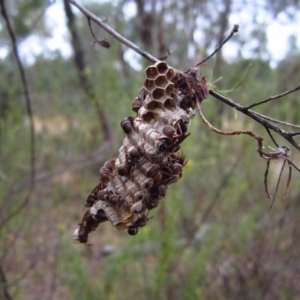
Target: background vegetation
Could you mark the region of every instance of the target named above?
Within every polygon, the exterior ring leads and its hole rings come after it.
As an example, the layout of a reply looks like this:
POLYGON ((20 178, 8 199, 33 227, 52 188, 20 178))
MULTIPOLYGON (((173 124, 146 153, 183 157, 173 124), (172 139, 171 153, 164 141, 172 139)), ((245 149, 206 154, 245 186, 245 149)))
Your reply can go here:
MULTIPOLYGON (((85 17, 65 1, 58 2, 65 14, 69 32, 68 42, 72 50, 72 56, 66 57, 59 52, 48 49, 29 63, 23 58, 31 99, 35 144, 34 162, 35 172, 33 187, 30 180, 33 169, 29 117, 16 61, 4 19, 0 18, 0 53, 4 53, 0 61, 0 298, 9 299, 257 299, 300 299, 300 213, 299 174, 294 174, 289 198, 285 200, 278 199, 270 212, 263 185, 265 162, 256 154, 256 143, 247 136, 227 137, 219 136, 208 130, 196 115, 190 130, 191 134, 182 147, 188 161, 182 180, 171 188, 159 207, 151 212, 151 221, 133 238, 125 232, 119 232, 108 223, 103 223, 91 237, 92 247, 72 243, 72 235, 82 215, 85 198, 98 181, 98 170, 103 163, 117 151, 123 137, 119 123, 125 116, 134 114, 131 110, 131 102, 138 93, 144 79, 143 70, 147 62, 130 54, 126 48, 95 26, 94 31, 99 39, 107 38, 112 46, 108 49, 91 45, 92 39, 85 17)), ((241 26, 240 33, 211 60, 202 69, 210 84, 218 90, 229 90, 238 84, 243 76, 247 75, 241 86, 225 94, 243 104, 250 104, 298 85, 300 81, 299 63, 300 55, 296 36, 290 36, 289 50, 283 59, 274 64, 273 50, 267 47, 268 37, 266 33, 270 22, 285 20, 286 24, 296 22, 299 11, 299 1, 260 1, 258 6, 252 1, 217 0, 211 1, 160 1, 129 0, 125 1, 82 1, 89 9, 127 37, 155 56, 162 57, 171 49, 167 62, 180 70, 204 58, 230 31, 232 17, 247 12, 248 19, 241 26), (237 51, 233 58, 229 52, 233 45, 237 51), (129 7, 136 7, 136 13, 129 14, 129 7)), ((25 0, 0 1, 5 4, 17 38, 19 50, 33 37, 38 37, 42 44, 51 34, 51 25, 47 24, 47 11, 53 4, 47 1, 25 0)), ((210 97, 203 106, 206 117, 214 124, 224 129, 251 129, 266 136, 265 146, 273 145, 261 127, 210 97)), ((294 93, 285 98, 258 108, 260 112, 285 121, 300 124, 299 93, 294 93)), ((275 188, 281 162, 273 164, 269 187, 275 188)), ((293 162, 300 164, 299 154, 294 151, 293 162)), ((285 184, 283 180, 281 194, 285 184)))

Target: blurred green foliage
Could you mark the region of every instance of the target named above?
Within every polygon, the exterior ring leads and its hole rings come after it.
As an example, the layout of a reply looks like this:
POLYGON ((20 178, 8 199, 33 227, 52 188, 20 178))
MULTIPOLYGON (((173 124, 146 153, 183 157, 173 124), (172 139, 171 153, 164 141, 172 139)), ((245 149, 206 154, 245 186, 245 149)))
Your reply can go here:
MULTIPOLYGON (((134 114, 131 110, 131 102, 138 94, 144 79, 143 71, 135 71, 120 58, 122 46, 114 40, 110 49, 88 47, 91 39, 84 19, 78 22, 87 58, 86 76, 93 82, 97 102, 92 101, 83 93, 72 59, 66 59, 57 54, 51 59, 37 57, 34 64, 25 68, 32 98, 36 145, 36 183, 28 203, 17 215, 13 213, 26 200, 29 185, 30 163, 30 146, 29 123, 16 63, 11 57, 0 60, 0 241, 0 261, 13 299, 117 299, 298 299, 300 292, 300 228, 298 174, 294 174, 288 200, 278 199, 270 212, 263 185, 263 177, 266 165, 256 152, 256 142, 247 136, 223 137, 208 130, 197 115, 190 128, 191 135, 184 143, 182 150, 188 161, 182 180, 170 188, 166 198, 149 215, 152 220, 133 237, 124 232, 119 232, 108 223, 102 223, 90 239, 92 247, 72 243, 72 235, 82 215, 85 198, 98 181, 98 171, 102 163, 118 151, 123 135, 119 123, 125 116, 134 114), (104 107, 113 131, 113 140, 110 148, 102 153, 99 147, 105 142, 99 124, 97 105, 104 107)), ((245 59, 241 57, 230 63, 222 60, 222 76, 217 83, 211 63, 202 69, 210 84, 238 102, 247 105, 283 91, 299 84, 299 52, 295 51, 279 63, 277 68, 271 68, 268 61, 261 58, 245 59)), ((203 103, 204 114, 212 124, 217 124, 225 130, 250 129, 264 136, 266 147, 273 144, 262 127, 222 104, 222 110, 217 100, 210 98, 203 103)), ((257 111, 277 119, 300 124, 298 92, 283 99, 258 107, 257 111)), ((281 165, 279 161, 273 164, 270 172, 269 185, 274 190, 281 165)), ((121 17, 122 5, 121 1, 115 11, 116 28, 127 23, 121 17)), ((287 175, 285 171, 279 194, 283 196, 287 175)), ((296 152, 292 160, 299 166, 300 157, 296 152)), ((38 1, 31 1, 27 9, 31 9, 38 1)), ((185 58, 183 63, 174 67, 185 68, 185 58)), ((5 283, 1 278, 0 289, 4 289, 5 283)), ((109 4, 105 3, 105 11, 109 11, 109 4)), ((283 145, 284 141, 278 138, 278 143, 283 145)), ((179 61, 176 53, 174 61, 179 61)))

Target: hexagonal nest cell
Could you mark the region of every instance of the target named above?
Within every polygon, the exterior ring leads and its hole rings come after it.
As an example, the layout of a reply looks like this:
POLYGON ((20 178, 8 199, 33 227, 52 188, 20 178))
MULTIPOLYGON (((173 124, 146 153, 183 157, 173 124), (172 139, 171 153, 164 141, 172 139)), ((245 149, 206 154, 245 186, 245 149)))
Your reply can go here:
POLYGON ((167 86, 169 82, 165 75, 162 75, 158 76, 155 80, 155 82, 156 86, 161 87, 163 88, 167 86))
POLYGON ((148 111, 143 115, 142 116, 143 120, 147 123, 151 122, 154 118, 155 120, 156 115, 155 113, 148 111))
POLYGON ((164 99, 165 95, 165 90, 162 88, 156 87, 158 88, 155 88, 152 92, 152 96, 154 100, 162 100, 163 97, 164 99))
POLYGON ((147 78, 151 79, 155 79, 158 75, 159 74, 157 69, 155 65, 153 66, 148 67, 145 71, 146 75, 147 78))
POLYGON ((145 86, 147 90, 152 91, 156 86, 155 81, 152 79, 146 79, 144 82, 144 86, 145 86))
POLYGON ((156 63, 156 65, 157 69, 160 74, 165 74, 168 70, 169 69, 168 65, 164 62, 160 62, 156 63))
POLYGON ((147 104, 147 108, 148 110, 163 109, 163 104, 160 102, 153 100, 151 102, 147 104))
POLYGON ((170 68, 169 68, 166 74, 167 79, 170 80, 174 77, 175 73, 174 69, 170 68))

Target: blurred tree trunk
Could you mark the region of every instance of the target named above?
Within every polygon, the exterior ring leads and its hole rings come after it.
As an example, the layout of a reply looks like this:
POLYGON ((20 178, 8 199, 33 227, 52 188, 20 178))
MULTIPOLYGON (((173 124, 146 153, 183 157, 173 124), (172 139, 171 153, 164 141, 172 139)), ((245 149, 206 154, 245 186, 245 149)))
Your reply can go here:
MULTIPOLYGON (((228 22, 231 11, 231 0, 224 0, 223 2, 225 7, 223 11, 220 14, 218 20, 219 33, 217 37, 217 45, 220 45, 225 38, 226 33, 227 33, 229 22, 228 22)), ((219 78, 223 73, 222 67, 223 65, 223 49, 221 48, 216 55, 216 64, 214 72, 215 78, 219 78)), ((218 116, 223 115, 225 106, 220 103, 218 106, 217 110, 217 114, 218 116)), ((223 88, 222 86, 222 82, 220 82, 220 87, 218 88, 223 88)), ((220 121, 220 117, 215 119, 220 121)), ((216 125, 220 126, 220 123, 216 125)))
MULTIPOLYGON (((138 30, 143 46, 144 49, 146 49, 151 52, 151 49, 153 49, 153 36, 152 31, 154 24, 154 20, 152 10, 150 11, 146 11, 145 6, 145 0, 135 0, 138 10, 138 14, 137 14, 139 18, 138 26, 138 30)), ((154 4, 152 0, 151 3, 152 8, 154 4)))
MULTIPOLYGON (((139 37, 142 43, 142 48, 146 50, 148 52, 153 54, 154 49, 153 36, 153 27, 155 24, 153 17, 153 13, 151 12, 153 9, 153 1, 151 1, 151 6, 152 8, 150 12, 145 10, 145 0, 135 0, 137 8, 137 15, 138 19, 137 28, 136 27, 138 34, 139 32, 139 37)), ((145 68, 149 65, 148 61, 143 60, 143 68, 145 68)))
POLYGON ((64 0, 64 7, 68 22, 67 25, 71 35, 72 39, 71 43, 73 48, 74 54, 74 63, 77 70, 81 85, 88 99, 91 99, 97 106, 98 113, 101 131, 103 132, 105 140, 109 140, 112 136, 112 132, 107 116, 105 112, 104 107, 98 103, 91 79, 86 75, 85 71, 86 67, 84 53, 80 38, 77 32, 75 21, 75 17, 71 8, 70 4, 68 0, 64 0))
POLYGON ((166 45, 165 38, 165 32, 163 24, 164 22, 165 8, 165 4, 163 0, 161 4, 162 6, 162 8, 158 16, 159 16, 158 20, 157 21, 157 32, 158 50, 158 57, 162 58, 162 57, 166 56, 167 53, 169 49, 168 48, 166 45))

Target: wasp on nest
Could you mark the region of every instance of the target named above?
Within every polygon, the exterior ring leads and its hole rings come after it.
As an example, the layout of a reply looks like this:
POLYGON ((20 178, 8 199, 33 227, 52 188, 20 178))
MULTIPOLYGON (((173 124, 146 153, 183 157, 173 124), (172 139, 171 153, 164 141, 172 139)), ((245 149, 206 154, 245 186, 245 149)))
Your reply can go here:
POLYGON ((169 185, 178 181, 182 175, 182 170, 186 163, 184 155, 179 152, 180 144, 188 137, 187 130, 193 117, 197 101, 201 101, 208 96, 208 91, 205 78, 200 76, 198 69, 191 69, 187 72, 176 71, 161 60, 145 70, 146 78, 139 95, 132 103, 132 109, 137 113, 137 117, 127 117, 121 123, 121 127, 126 135, 115 159, 108 160, 100 170, 100 182, 88 196, 85 205, 90 208, 84 215, 82 220, 74 233, 74 240, 83 243, 87 243, 89 233, 95 230, 101 222, 110 221, 113 226, 120 230, 126 229, 131 236, 138 233, 139 228, 145 226, 149 219, 147 216, 149 211, 158 206, 160 201, 166 194, 169 185))

